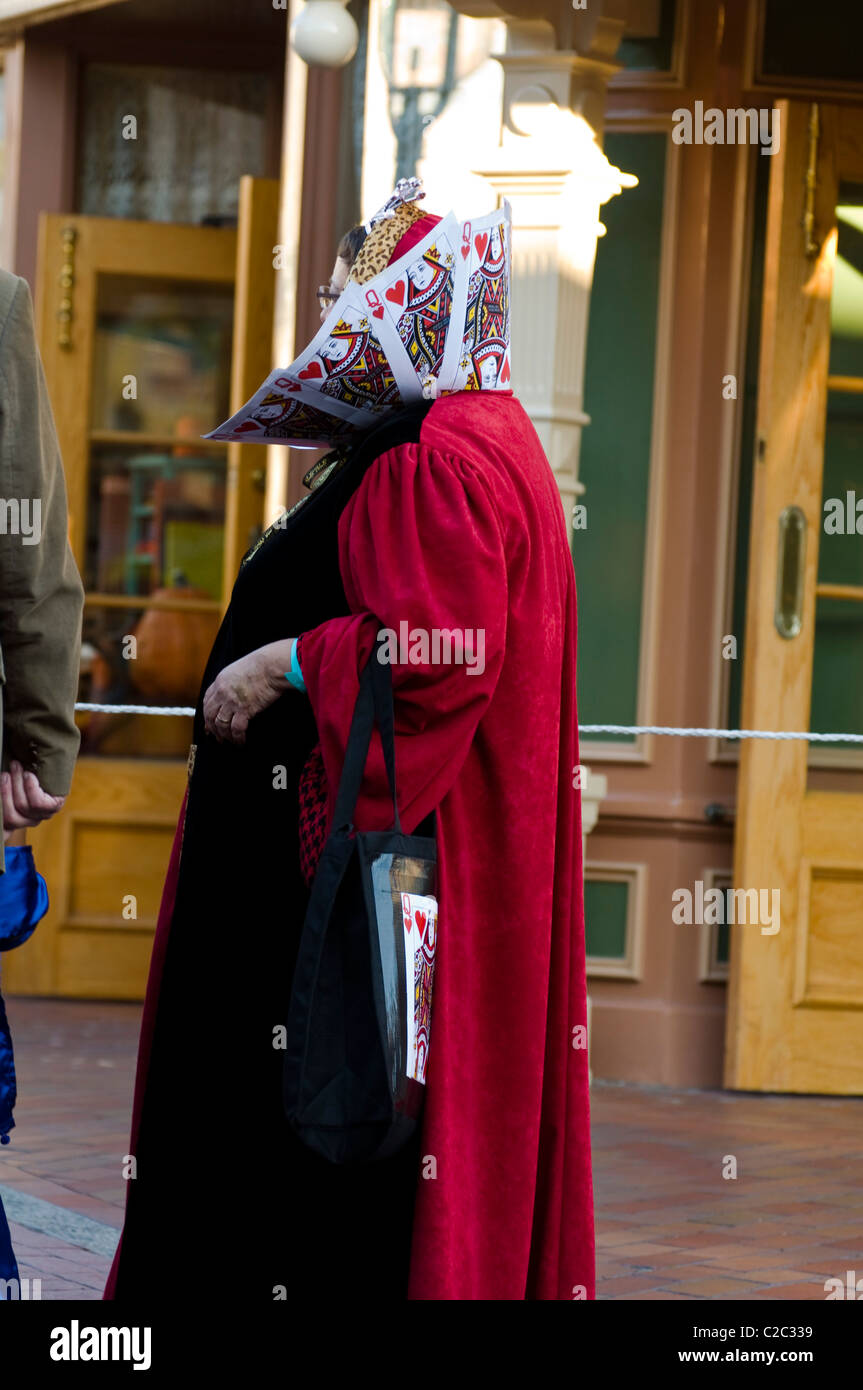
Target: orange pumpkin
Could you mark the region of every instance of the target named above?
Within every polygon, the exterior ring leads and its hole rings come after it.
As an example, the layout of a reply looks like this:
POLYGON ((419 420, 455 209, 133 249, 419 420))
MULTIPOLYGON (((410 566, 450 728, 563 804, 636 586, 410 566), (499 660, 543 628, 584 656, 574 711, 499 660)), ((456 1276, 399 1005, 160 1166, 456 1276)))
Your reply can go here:
MULTIPOLYGON (((156 703, 193 705, 197 698, 204 669, 217 633, 220 619, 218 612, 194 612, 151 608, 146 610, 133 630, 137 645, 135 658, 129 662, 129 673, 133 687, 145 700, 156 703)), ((209 599, 210 595, 200 589, 186 587, 160 589, 153 592, 152 599, 209 599)))

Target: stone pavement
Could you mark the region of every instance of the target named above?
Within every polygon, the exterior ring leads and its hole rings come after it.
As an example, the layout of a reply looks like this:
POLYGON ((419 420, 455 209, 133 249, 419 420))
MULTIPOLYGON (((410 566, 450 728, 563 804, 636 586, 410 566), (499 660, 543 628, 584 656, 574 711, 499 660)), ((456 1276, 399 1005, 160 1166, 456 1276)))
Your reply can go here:
POLYGON ((10 1144, 0 1149, 0 1189, 11 1228, 21 1279, 41 1279, 42 1299, 100 1299, 121 1225, 125 1197, 121 1163, 128 1149, 132 1091, 141 1009, 136 1005, 12 998, 6 1001, 15 1048, 19 1097, 10 1144))
POLYGON ((597 1084, 591 1094, 597 1221, 598 1297, 605 1299, 825 1300, 825 1280, 835 1277, 845 1283, 849 1269, 863 1280, 863 1099, 774 1096, 597 1084))
MULTIPOLYGON (((780 1097, 672 1090, 594 1081, 592 1095, 599 1299, 694 1300, 824 1299, 826 1278, 863 1277, 863 1099, 780 1097)), ((127 1146, 140 1008, 133 1005, 14 999, 8 1002, 18 1061, 20 1097, 11 1144, 0 1150, 0 1183, 23 1278, 40 1279, 42 1299, 99 1299, 121 1223, 124 1194, 122 1165, 127 1146)))

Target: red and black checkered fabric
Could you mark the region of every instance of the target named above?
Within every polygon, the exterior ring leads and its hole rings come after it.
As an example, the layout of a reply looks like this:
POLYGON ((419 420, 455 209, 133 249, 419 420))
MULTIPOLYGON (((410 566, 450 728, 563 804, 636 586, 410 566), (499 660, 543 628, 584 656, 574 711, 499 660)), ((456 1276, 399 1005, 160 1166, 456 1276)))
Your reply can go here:
POLYGON ((306 884, 311 885, 327 835, 327 806, 328 786, 320 742, 314 747, 301 772, 299 783, 299 854, 301 871, 306 884))

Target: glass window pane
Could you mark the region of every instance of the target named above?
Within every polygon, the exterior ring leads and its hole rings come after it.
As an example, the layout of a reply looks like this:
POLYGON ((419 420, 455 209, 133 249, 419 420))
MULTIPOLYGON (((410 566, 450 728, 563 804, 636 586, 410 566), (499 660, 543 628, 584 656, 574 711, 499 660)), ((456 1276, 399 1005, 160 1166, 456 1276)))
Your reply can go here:
POLYGON ((104 430, 133 430, 147 434, 189 438, 195 441, 229 414, 229 391, 233 313, 233 286, 187 284, 155 277, 103 275, 99 277, 93 365, 92 428, 104 430))
MULTIPOLYGON (((85 611, 79 701, 98 704, 193 706, 197 700, 202 674, 220 619, 225 531, 227 448, 205 443, 200 436, 228 415, 234 287, 153 277, 103 275, 98 280, 93 360, 86 538, 83 573, 88 602, 85 611)), ((191 720, 183 717, 94 714, 81 715, 82 753, 99 756, 186 757, 191 736, 191 720)))
MULTIPOLYGON (((818 582, 863 587, 863 185, 842 184, 837 209, 838 243, 831 307, 830 384, 826 417, 818 582)), ((863 733, 863 603, 821 596, 817 599, 810 727, 818 731, 863 733)))
POLYGON ((267 112, 269 101, 269 79, 260 72, 239 72, 89 63, 84 68, 79 106, 83 122, 79 143, 78 211, 87 215, 200 224, 205 219, 236 219, 238 205, 238 185, 241 175, 264 176, 267 172, 267 112))
MULTIPOLYGON (((810 728, 815 731, 863 733, 863 604, 819 598, 816 602, 816 621, 810 728)), ((835 748, 852 748, 860 745, 839 743, 829 745, 835 748)), ((857 537, 858 547, 863 538, 857 537)), ((819 747, 813 746, 816 756, 819 747)))
MULTIPOLYGON (((746 332, 744 375, 741 394, 742 415, 737 484, 737 510, 731 624, 728 630, 738 637, 737 660, 723 662, 723 680, 727 680, 727 704, 726 727, 736 729, 741 726, 741 714, 746 621, 746 606, 753 478, 756 444, 757 409, 767 210, 771 161, 753 152, 755 183, 746 332)), ((739 751, 739 742, 725 739, 723 748, 739 751)))
POLYGON ((630 70, 669 72, 672 66, 673 46, 677 7, 677 0, 641 0, 636 9, 637 20, 629 22, 613 61, 630 70))
MULTIPOLYGON (((165 705, 194 706, 201 677, 218 626, 219 612, 201 614, 87 605, 84 612, 79 701, 98 704, 165 705)), ((77 716, 82 733, 81 751, 83 755, 123 757, 136 756, 175 758, 187 756, 192 734, 192 718, 91 712, 77 716)))
POLYGON ((207 453, 143 450, 131 446, 94 446, 91 459, 86 558, 84 576, 86 590, 100 594, 146 596, 165 589, 191 590, 190 597, 218 600, 221 594, 224 538, 225 460, 207 453))
POLYGON ((847 0, 821 0, 816 9, 810 0, 765 0, 764 36, 760 71, 764 77, 808 77, 859 83, 861 45, 863 41, 863 7, 847 0))

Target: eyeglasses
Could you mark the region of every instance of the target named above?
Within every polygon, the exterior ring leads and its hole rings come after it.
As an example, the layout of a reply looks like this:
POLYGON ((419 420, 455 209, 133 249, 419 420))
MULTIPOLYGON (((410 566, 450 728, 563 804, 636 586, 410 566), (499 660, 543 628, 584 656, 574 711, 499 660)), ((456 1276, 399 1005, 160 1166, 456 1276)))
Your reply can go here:
POLYGON ((329 285, 323 286, 317 287, 316 294, 322 309, 326 310, 330 309, 339 297, 340 291, 334 291, 329 285))

